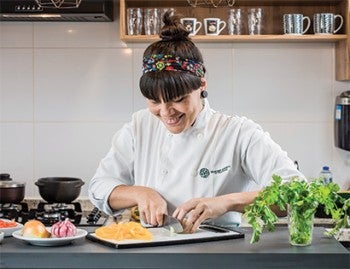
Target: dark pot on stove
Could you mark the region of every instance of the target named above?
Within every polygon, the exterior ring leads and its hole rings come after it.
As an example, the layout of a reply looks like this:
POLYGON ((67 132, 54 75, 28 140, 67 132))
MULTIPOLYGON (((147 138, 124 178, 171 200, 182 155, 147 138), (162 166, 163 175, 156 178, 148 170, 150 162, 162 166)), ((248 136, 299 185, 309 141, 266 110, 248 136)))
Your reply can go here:
POLYGON ((25 193, 25 185, 24 183, 14 182, 10 176, 9 174, 0 174, 0 204, 12 203, 13 204, 18 204, 23 201, 25 193))
POLYGON ((78 197, 81 190, 81 186, 85 184, 80 178, 64 177, 48 177, 46 178, 42 178, 38 179, 35 183, 39 188, 39 192, 42 198, 49 203, 70 203, 78 197))

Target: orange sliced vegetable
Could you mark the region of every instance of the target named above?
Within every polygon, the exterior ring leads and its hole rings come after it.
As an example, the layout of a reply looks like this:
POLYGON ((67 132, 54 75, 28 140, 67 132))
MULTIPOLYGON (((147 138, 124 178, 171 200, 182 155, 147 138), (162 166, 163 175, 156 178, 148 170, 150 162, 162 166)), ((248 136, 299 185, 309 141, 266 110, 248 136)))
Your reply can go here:
POLYGON ((5 221, 0 219, 0 228, 10 228, 18 226, 16 225, 18 224, 14 221, 5 221))
POLYGON ((113 223, 107 226, 102 227, 95 229, 95 233, 98 238, 110 240, 116 240, 120 241, 128 239, 145 240, 149 241, 153 239, 153 236, 151 232, 147 229, 143 227, 142 227, 140 223, 132 222, 126 222, 124 223, 113 223))

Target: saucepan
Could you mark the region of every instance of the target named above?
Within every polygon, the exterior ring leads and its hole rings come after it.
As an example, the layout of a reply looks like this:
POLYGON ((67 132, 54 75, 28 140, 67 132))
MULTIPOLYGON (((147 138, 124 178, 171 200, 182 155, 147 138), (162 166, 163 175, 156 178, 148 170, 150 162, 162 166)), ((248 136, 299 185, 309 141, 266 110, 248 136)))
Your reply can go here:
POLYGON ((9 174, 0 174, 0 204, 4 204, 9 203, 17 204, 21 202, 24 198, 25 192, 25 185, 24 183, 14 182, 10 176, 9 174))
POLYGON ((48 177, 39 179, 34 183, 39 187, 39 192, 42 198, 49 203, 70 203, 76 199, 80 195, 81 188, 84 184, 83 180, 79 178, 67 177, 48 177))

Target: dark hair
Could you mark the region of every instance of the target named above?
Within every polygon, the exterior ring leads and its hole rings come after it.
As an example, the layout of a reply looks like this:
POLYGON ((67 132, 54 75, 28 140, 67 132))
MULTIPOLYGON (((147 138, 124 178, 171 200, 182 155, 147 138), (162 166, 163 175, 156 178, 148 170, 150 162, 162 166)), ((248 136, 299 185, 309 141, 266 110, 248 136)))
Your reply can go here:
MULTIPOLYGON (((167 102, 189 93, 201 87, 201 78, 187 71, 173 71, 163 70, 161 71, 156 71, 148 72, 142 75, 139 85, 143 96, 149 99, 154 100, 159 102, 161 98, 165 102, 167 102)), ((168 11, 164 14, 163 21, 164 25, 161 31, 160 36, 161 40, 153 43, 147 47, 144 53, 143 57, 155 54, 160 54, 177 56, 183 59, 190 59, 203 64, 203 58, 201 53, 188 36, 189 33, 180 21, 181 16, 175 15, 172 11, 168 11)))

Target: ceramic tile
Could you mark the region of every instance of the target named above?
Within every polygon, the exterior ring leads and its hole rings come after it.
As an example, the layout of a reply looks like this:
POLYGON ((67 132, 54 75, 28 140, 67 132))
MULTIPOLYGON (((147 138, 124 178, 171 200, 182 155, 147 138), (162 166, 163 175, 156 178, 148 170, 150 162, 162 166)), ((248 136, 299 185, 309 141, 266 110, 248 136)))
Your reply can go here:
POLYGON ((1 21, 0 24, 0 47, 6 48, 27 47, 32 47, 33 45, 33 24, 29 22, 7 22, 1 21))
POLYGON ((144 108, 147 107, 145 99, 140 91, 139 82, 140 78, 142 75, 142 61, 144 49, 139 48, 141 49, 133 49, 133 96, 134 94, 133 101, 134 111, 136 111, 144 108))
POLYGON ((0 52, 0 121, 29 121, 33 119, 33 69, 32 50, 26 49, 1 49, 0 52))
POLYGON ((45 47, 58 48, 67 47, 84 48, 88 47, 121 48, 126 47, 126 44, 119 39, 119 20, 118 18, 111 22, 34 22, 34 47, 45 47))
POLYGON ((232 88, 233 82, 233 75, 232 77, 233 70, 232 53, 233 53, 232 49, 210 49, 206 48, 201 50, 203 55, 204 61, 206 68, 206 74, 208 95, 208 99, 212 108, 218 111, 228 114, 233 114, 233 92, 232 88))
POLYGON ((70 49, 41 49, 35 51, 35 83, 36 87, 35 92, 35 119, 41 121, 107 121, 124 120, 129 119, 132 111, 132 93, 131 89, 132 85, 132 59, 129 49, 84 49, 78 50, 70 49))
POLYGON ((32 183, 33 177, 33 124, 29 123, 0 123, 0 160, 0 173, 9 173, 14 181, 25 183, 25 194, 30 197, 33 193, 34 187, 32 183))
POLYGON ((332 117, 333 106, 332 87, 334 69, 333 58, 332 45, 324 44, 315 44, 311 47, 303 44, 290 45, 286 47, 278 44, 274 44, 269 47, 251 47, 235 49, 234 66, 234 98, 235 110, 239 113, 258 120, 269 121, 288 121, 292 120, 301 121, 330 121, 332 117))
POLYGON ((107 153, 110 147, 112 138, 115 132, 121 128, 124 123, 118 122, 116 123, 37 123, 35 126, 35 178, 37 179, 42 177, 59 176, 77 177, 82 179, 85 183, 81 192, 81 197, 87 197, 87 191, 89 182, 96 170, 100 161, 107 153))
POLYGON ((323 165, 328 165, 332 167, 336 165, 333 161, 332 155, 333 127, 331 123, 292 123, 294 122, 286 123, 269 123, 263 122, 261 124, 265 131, 269 132, 273 140, 279 144, 282 149, 286 151, 292 160, 297 160, 301 170, 308 179, 318 177, 319 173, 323 165))
POLYGON ((338 183, 340 186, 342 190, 350 190, 350 151, 347 151, 337 148, 334 147, 333 151, 333 155, 334 163, 332 170, 334 181, 338 183))

